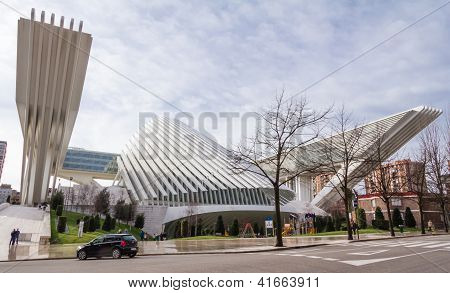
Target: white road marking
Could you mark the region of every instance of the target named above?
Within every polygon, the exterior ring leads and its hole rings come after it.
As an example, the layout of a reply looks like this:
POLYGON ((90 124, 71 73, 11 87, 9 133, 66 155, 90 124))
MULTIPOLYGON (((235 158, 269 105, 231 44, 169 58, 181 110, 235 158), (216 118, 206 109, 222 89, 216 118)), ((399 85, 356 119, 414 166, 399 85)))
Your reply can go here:
POLYGON ((445 243, 434 244, 434 245, 427 246, 424 248, 434 248, 443 246, 450 245, 450 242, 443 242, 445 243))
POLYGON ((338 259, 332 258, 323 258, 323 260, 332 261, 340 261, 338 259))
POLYGON ((317 256, 308 256, 308 255, 306 257, 308 258, 319 259, 323 257, 317 256))
POLYGON ((368 256, 384 252, 389 251, 386 249, 384 250, 369 251, 363 252, 359 252, 349 253, 347 254, 354 255, 359 255, 368 256))
POLYGON ((432 244, 436 244, 438 242, 434 241, 427 241, 429 242, 424 242, 416 244, 410 245, 409 245, 404 246, 408 248, 413 247, 418 247, 432 244))
POLYGON ((393 242, 379 242, 375 243, 368 243, 368 246, 383 246, 391 244, 393 242))
POLYGON ((301 257, 306 255, 300 254, 295 254, 292 256, 301 256, 301 257))
POLYGON ((419 255, 433 252, 440 251, 440 249, 434 249, 436 250, 431 250, 419 253, 415 253, 406 255, 393 257, 387 258, 372 259, 364 260, 355 260, 345 261, 341 261, 339 262, 343 263, 355 266, 361 266, 370 264, 375 263, 392 260, 406 257, 419 255))

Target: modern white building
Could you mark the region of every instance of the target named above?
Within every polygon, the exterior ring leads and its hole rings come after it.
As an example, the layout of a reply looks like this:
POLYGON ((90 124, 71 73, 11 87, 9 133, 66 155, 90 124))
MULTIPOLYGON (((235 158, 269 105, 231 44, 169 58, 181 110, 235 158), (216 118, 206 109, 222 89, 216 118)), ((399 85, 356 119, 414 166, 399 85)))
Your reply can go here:
POLYGON ((47 24, 43 10, 39 20, 35 19, 35 13, 33 8, 30 19, 20 18, 18 24, 16 95, 16 102, 24 140, 23 149, 21 179, 21 187, 22 205, 35 205, 46 200, 51 176, 54 176, 53 185, 54 187, 58 168, 62 164, 72 132, 78 111, 88 62, 92 39, 91 35, 82 32, 82 21, 76 29, 72 18, 65 28, 65 18, 61 17, 59 24, 55 24, 55 14, 51 15, 47 24))
POLYGON ((5 161, 6 155, 7 146, 7 142, 5 141, 0 141, 0 183, 1 181, 2 173, 5 161))
MULTIPOLYGON (((139 210, 145 213, 147 218, 145 229, 151 233, 159 233, 164 226, 166 231, 173 229, 174 221, 194 215, 202 217, 204 222, 213 223, 219 214, 223 216, 225 221, 232 221, 235 216, 247 222, 263 222, 263 218, 274 214, 273 191, 266 179, 249 172, 237 174, 232 171, 229 152, 218 144, 181 122, 155 118, 140 129, 131 139, 118 159, 119 183, 128 189, 131 201, 139 205, 139 210)), ((367 143, 360 151, 365 152, 373 152, 374 135, 382 135, 384 139, 382 149, 384 156, 388 158, 441 114, 441 111, 425 107, 418 107, 366 124, 361 141, 367 143)), ((313 193, 312 178, 317 174, 304 174, 289 182, 282 192, 281 201, 283 218, 288 220, 290 215, 311 212, 320 214, 340 198, 329 184, 316 194, 313 193)), ((316 141, 304 146, 306 151, 319 149, 323 141, 316 141)), ((362 164, 353 168, 352 172, 368 173, 370 169, 368 165, 362 164)), ((352 187, 359 182, 351 182, 352 187)))

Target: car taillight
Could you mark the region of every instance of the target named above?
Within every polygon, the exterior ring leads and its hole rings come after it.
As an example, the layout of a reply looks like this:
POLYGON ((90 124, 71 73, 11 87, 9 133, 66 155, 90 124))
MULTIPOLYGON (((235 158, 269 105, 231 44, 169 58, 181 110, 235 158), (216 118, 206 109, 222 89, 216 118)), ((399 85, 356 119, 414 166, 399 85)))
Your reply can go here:
POLYGON ((123 239, 120 244, 121 247, 125 247, 126 245, 126 243, 123 239))

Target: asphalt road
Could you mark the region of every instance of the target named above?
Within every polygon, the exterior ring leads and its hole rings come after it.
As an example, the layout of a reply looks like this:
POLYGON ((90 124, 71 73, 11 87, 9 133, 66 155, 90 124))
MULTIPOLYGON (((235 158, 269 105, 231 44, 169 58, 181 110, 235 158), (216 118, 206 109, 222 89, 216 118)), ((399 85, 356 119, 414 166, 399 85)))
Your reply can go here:
POLYGON ((394 272, 431 272, 435 273, 450 272, 450 235, 432 236, 336 244, 310 248, 305 248, 268 252, 229 254, 201 255, 177 255, 143 256, 132 259, 125 258, 120 260, 107 259, 82 261, 76 260, 43 260, 0 263, 0 272, 24 272, 28 273, 39 272, 91 272, 104 273, 108 272, 175 273, 236 273, 240 272, 269 273, 282 273, 359 272, 375 272, 379 273, 394 272))

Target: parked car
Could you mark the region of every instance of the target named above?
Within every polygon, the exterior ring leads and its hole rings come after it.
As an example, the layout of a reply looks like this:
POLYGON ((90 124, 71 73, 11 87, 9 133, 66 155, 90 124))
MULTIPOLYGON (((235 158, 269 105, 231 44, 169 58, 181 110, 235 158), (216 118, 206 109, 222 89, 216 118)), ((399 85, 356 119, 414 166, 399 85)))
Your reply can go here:
POLYGON ((89 257, 93 257, 100 258, 106 256, 111 256, 116 259, 118 259, 125 255, 129 256, 130 258, 135 257, 138 251, 137 240, 133 235, 129 234, 105 234, 107 235, 102 235, 94 239, 88 243, 77 248, 77 259, 84 260, 89 257))

